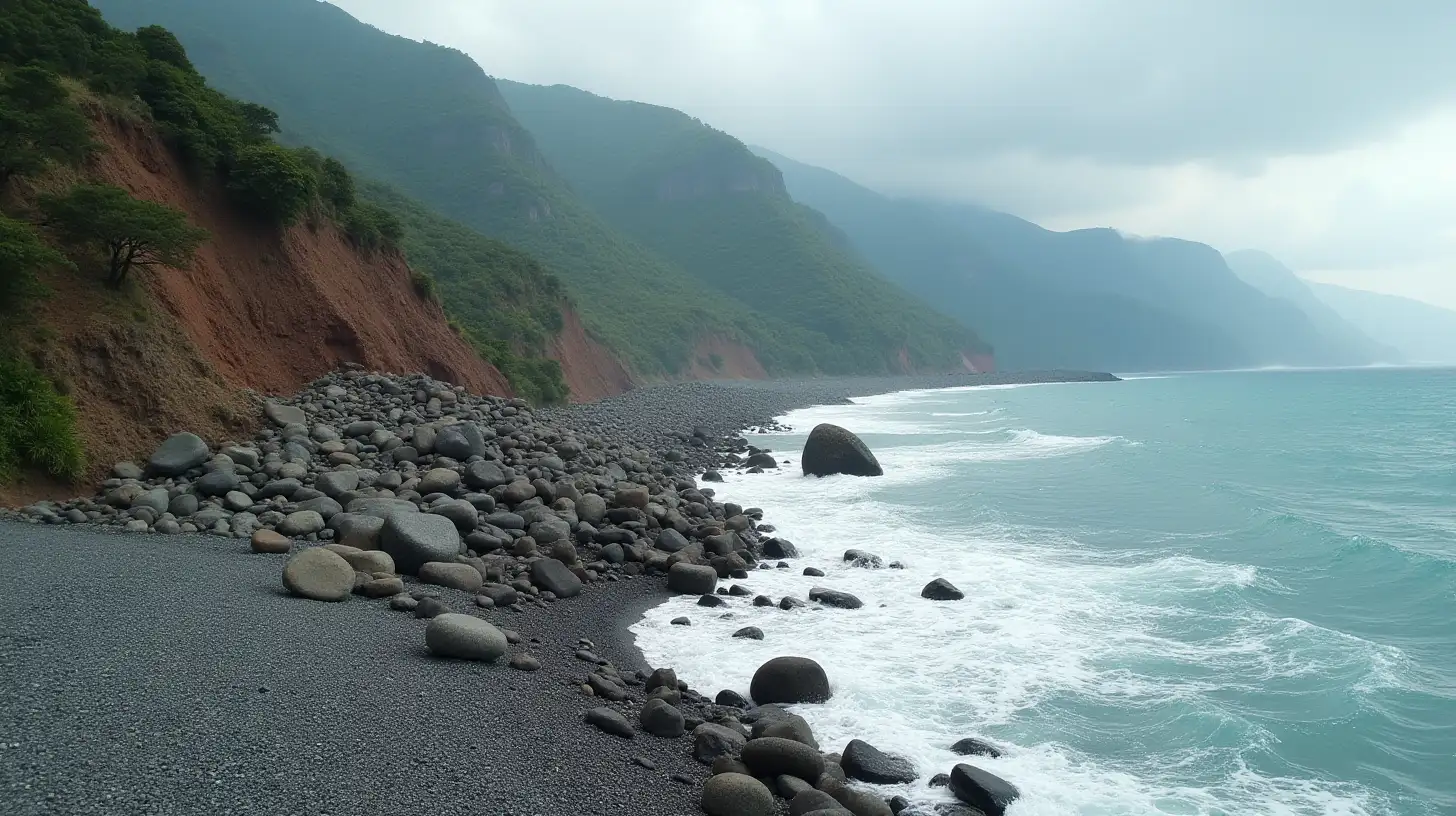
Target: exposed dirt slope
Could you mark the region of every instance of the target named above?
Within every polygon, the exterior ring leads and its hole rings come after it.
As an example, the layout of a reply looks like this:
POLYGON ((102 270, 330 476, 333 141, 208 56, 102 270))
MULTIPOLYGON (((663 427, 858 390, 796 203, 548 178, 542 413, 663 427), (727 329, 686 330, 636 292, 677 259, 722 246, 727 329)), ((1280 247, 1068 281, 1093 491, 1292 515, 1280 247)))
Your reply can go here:
POLYGON ((212 235, 189 270, 160 270, 144 276, 146 284, 202 354, 231 385, 273 393, 290 392, 341 363, 354 362, 374 370, 426 373, 485 394, 511 394, 507 380, 450 330, 441 307, 415 293, 405 261, 390 254, 361 255, 328 219, 296 226, 283 235, 239 215, 216 186, 191 184, 176 158, 151 129, 104 116, 97 119, 97 135, 107 148, 96 161, 96 175, 141 197, 177 207, 212 235))
POLYGON ((723 335, 712 335, 700 339, 692 353, 685 379, 766 379, 768 374, 752 349, 723 335))
POLYGON ((567 306, 561 309, 563 329, 552 341, 547 354, 561 365, 563 376, 570 390, 571 402, 588 402, 623 393, 634 387, 634 379, 618 359, 608 350, 589 336, 575 311, 567 306))

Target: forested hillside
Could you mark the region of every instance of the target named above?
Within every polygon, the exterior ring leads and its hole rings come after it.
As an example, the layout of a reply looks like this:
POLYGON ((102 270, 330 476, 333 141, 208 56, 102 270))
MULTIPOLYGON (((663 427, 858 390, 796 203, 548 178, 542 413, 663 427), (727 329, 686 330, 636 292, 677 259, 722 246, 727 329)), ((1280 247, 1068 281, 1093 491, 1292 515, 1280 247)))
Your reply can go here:
MULTIPOLYGON (((278 110, 287 139, 329 151, 361 174, 384 182, 468 227, 526 250, 562 280, 590 330, 647 376, 684 372, 693 365, 693 350, 708 337, 746 344, 771 373, 881 371, 890 367, 895 351, 878 347, 889 331, 879 324, 830 333, 836 326, 784 310, 755 309, 731 291, 704 282, 712 275, 697 275, 624 233, 576 195, 538 151, 533 136, 514 119, 492 79, 463 53, 390 35, 356 21, 338 8, 311 0, 98 0, 97 6, 117 24, 132 27, 160 22, 177 32, 202 72, 223 89, 278 110)), ((938 362, 959 338, 939 342, 938 362)), ((904 346, 903 330, 888 338, 904 346)))
POLYGON ((499 80, 498 85, 518 120, 532 132, 546 158, 587 201, 616 225, 717 290, 740 297, 757 310, 805 325, 833 339, 844 355, 827 368, 848 371, 874 370, 904 353, 913 368, 954 368, 962 355, 985 351, 979 338, 880 276, 819 213, 793 201, 786 192, 778 169, 731 136, 673 109, 605 98, 566 86, 543 87, 499 80))
POLYGON ((1056 233, 1014 216, 971 205, 895 199, 874 192, 836 174, 757 148, 783 171, 790 194, 825 213, 888 276, 974 325, 998 348, 998 360, 1011 367, 1086 367, 1124 371, 1247 367, 1273 364, 1314 365, 1370 363, 1374 358, 1368 349, 1354 348, 1325 336, 1295 304, 1265 294, 1235 277, 1217 252, 1206 245, 1174 239, 1136 239, 1107 228, 1056 233))

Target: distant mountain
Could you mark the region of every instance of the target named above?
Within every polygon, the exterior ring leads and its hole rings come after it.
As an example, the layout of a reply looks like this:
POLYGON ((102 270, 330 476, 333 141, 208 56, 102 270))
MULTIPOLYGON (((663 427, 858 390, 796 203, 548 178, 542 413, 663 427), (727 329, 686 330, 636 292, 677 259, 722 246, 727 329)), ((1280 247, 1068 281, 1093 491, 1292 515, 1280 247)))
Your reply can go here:
POLYGON ((889 366, 884 350, 864 351, 881 328, 836 336, 817 315, 802 319, 788 310, 750 306, 725 287, 715 286, 607 220, 568 185, 512 113, 494 81, 465 53, 388 34, 361 22, 335 6, 313 0, 98 0, 94 4, 116 25, 131 28, 157 23, 174 31, 208 80, 233 94, 277 110, 289 141, 316 146, 344 160, 353 170, 386 183, 465 226, 525 250, 561 279, 593 335, 605 342, 642 375, 686 374, 716 367, 706 347, 744 349, 771 373, 882 372, 889 366))
POLYGON ((517 119, 532 133, 546 158, 584 199, 614 225, 724 295, 739 298, 760 313, 805 326, 835 341, 840 359, 818 358, 820 367, 833 371, 961 370, 965 360, 989 350, 975 334, 880 276, 819 213, 790 199, 779 170, 732 137, 674 109, 606 98, 567 86, 548 87, 497 80, 497 84, 517 119))
POLYGON ((1246 282, 1271 296, 1289 301, 1301 309, 1334 349, 1342 351, 1353 359, 1369 358, 1373 361, 1395 363, 1403 361, 1404 355, 1393 346, 1377 342, 1317 296, 1307 283, 1273 256, 1259 250, 1243 250, 1223 254, 1230 269, 1246 282))
POLYGON ((1411 363, 1456 363, 1456 312, 1413 299, 1309 281, 1307 285, 1316 296, 1362 332, 1379 342, 1395 348, 1411 363))
POLYGON ((998 349, 998 360, 1006 367, 1079 367, 1121 371, 1226 368, 1275 364, 1326 365, 1372 362, 1370 355, 1332 346, 1295 304, 1269 296, 1236 277, 1216 251, 1206 245, 1174 239, 1138 239, 1105 228, 1058 233, 1011 215, 970 205, 889 198, 834 173, 758 148, 753 149, 780 168, 792 197, 823 212, 886 276, 975 327, 998 349))

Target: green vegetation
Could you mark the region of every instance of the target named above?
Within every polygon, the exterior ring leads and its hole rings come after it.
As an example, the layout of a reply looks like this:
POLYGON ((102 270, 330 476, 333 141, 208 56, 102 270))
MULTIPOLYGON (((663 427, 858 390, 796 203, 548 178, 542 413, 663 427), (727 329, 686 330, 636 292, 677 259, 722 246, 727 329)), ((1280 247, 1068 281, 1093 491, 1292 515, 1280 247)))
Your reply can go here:
POLYGON ((291 226, 317 197, 321 179, 296 152, 272 142, 261 142, 240 148, 233 159, 227 186, 237 200, 252 211, 282 226, 291 226))
POLYGON ((76 412, 71 400, 57 392, 49 380, 31 364, 23 360, 0 356, 0 484, 12 480, 24 466, 36 468, 53 477, 76 480, 85 468, 85 458, 76 429, 76 412))
POLYGON ((75 164, 85 159, 95 148, 85 119, 70 101, 67 91, 56 74, 36 65, 0 72, 0 188, 12 178, 40 171, 52 162, 75 164))
MULTIPOLYGON (((589 330, 642 375, 672 374, 688 368, 693 347, 709 335, 747 344, 771 373, 886 371, 905 345, 918 365, 948 365, 955 347, 980 348, 975 336, 880 281, 864 282, 872 273, 826 239, 794 253, 819 259, 753 271, 774 286, 749 292, 744 278, 717 279, 719 272, 739 270, 731 252, 751 236, 698 233, 690 253, 657 242, 666 225, 629 229, 608 206, 592 206, 578 194, 584 184, 564 164, 565 181, 549 166, 561 158, 517 121, 496 84, 463 53, 390 35, 359 22, 335 6, 310 0, 251 0, 247 3, 198 3, 191 0, 96 0, 112 19, 130 26, 163 23, 193 47, 193 61, 217 86, 280 111, 288 140, 326 148, 364 175, 384 181, 467 227, 524 249, 561 278, 589 330), (811 321, 793 310, 807 301, 818 309, 811 321), (838 323, 825 317, 839 307, 848 309, 838 323)), ((743 147, 697 125, 688 143, 673 139, 664 151, 634 149, 624 130, 608 127, 591 135, 618 146, 604 152, 603 173, 626 171, 644 154, 652 159, 654 172, 630 176, 635 194, 646 195, 708 157, 724 156, 724 167, 742 161, 743 147)), ((446 307, 478 333, 489 322, 477 322, 441 270, 431 270, 441 282, 446 307)), ((764 232, 791 246, 802 218, 775 213, 764 232)))
POLYGON ((531 256, 442 217, 398 191, 381 184, 369 183, 360 191, 364 205, 399 215, 402 221, 403 251, 419 279, 411 281, 422 296, 441 296, 454 323, 481 354, 507 376, 516 392, 537 403, 563 402, 568 394, 558 363, 544 357, 548 343, 563 328, 560 310, 568 299, 559 281, 531 256))
MULTIPOLYGON (((0 215, 0 317, 4 318, 3 326, 12 326, 24 312, 25 306, 44 293, 44 289, 38 280, 37 273, 48 267, 67 265, 65 257, 47 245, 29 224, 0 215)), ((0 342, 5 342, 4 332, 0 330, 0 342)))
POLYGON ((209 236, 206 231, 190 225, 183 213, 160 204, 133 198, 124 189, 111 185, 77 184, 64 194, 42 196, 39 203, 48 223, 71 245, 99 251, 106 259, 108 286, 120 287, 134 268, 157 266, 184 268, 191 262, 197 248, 209 236))

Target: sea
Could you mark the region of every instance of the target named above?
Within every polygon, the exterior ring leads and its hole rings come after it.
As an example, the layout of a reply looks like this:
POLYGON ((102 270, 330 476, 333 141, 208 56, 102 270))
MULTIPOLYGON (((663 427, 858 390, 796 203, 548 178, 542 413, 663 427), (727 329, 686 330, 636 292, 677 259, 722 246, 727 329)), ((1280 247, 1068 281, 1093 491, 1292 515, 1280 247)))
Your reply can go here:
POLYGON ((851 592, 865 602, 859 610, 755 608, 742 601, 711 611, 682 596, 648 611, 633 630, 645 657, 710 695, 725 687, 746 693, 755 667, 778 654, 808 655, 825 666, 834 692, 828 703, 796 706, 828 752, 857 737, 914 761, 920 780, 879 790, 927 803, 953 801, 928 778, 966 760, 1010 781, 1022 791, 1010 816, 1065 814, 1349 814, 1456 814, 1456 370, 1367 369, 1207 373, 1129 378, 1123 382, 980 387, 898 392, 791 412, 778 419, 792 430, 748 436, 786 464, 763 474, 727 473, 716 497, 753 507, 803 554, 786 569, 755 571, 742 583, 757 593, 804 598, 813 584, 851 592), (885 468, 883 478, 804 477, 798 459, 809 430, 826 421, 860 434, 885 468), (1004 747, 1002 758, 957 757, 948 746, 971 735, 1004 747), (904 568, 864 569, 841 562, 846 548, 867 549, 904 568), (920 589, 941 576, 966 593, 962 601, 924 601, 920 589), (764 629, 762 642, 730 636, 749 624, 764 629), (826 570, 823 579, 800 574, 810 564, 826 570), (692 619, 691 627, 669 625, 680 614, 692 619))

